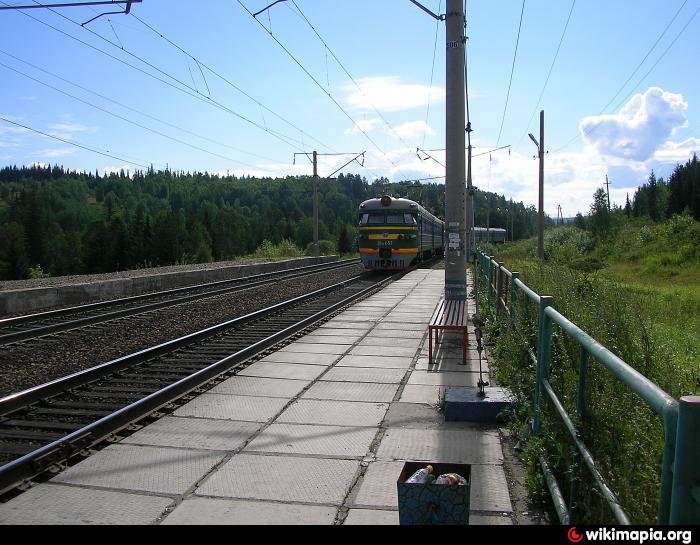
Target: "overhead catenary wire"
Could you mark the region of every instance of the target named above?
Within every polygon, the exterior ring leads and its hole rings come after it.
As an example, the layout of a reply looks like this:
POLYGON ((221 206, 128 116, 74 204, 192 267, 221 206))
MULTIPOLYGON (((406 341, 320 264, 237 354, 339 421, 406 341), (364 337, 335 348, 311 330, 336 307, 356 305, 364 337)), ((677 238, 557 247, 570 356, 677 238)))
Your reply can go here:
POLYGON ((508 106, 514 73, 521 32, 524 12, 525 4, 525 0, 523 0, 522 5, 519 25, 512 65, 508 88, 502 119, 496 145, 499 146, 508 106))
POLYGON ((275 162, 275 159, 259 155, 242 149, 213 139, 167 121, 140 110, 104 95, 38 66, 1 49, 0 53, 22 63, 72 86, 112 103, 118 106, 187 134, 194 136, 203 140, 232 150, 253 157, 267 161, 275 162))
MULTIPOLYGON (((383 150, 347 111, 328 90, 326 90, 323 86, 309 71, 273 33, 265 27, 243 3, 241 0, 237 0, 238 3, 255 21, 285 52, 314 83, 328 97, 365 137, 386 159, 389 155, 383 150)), ((400 172, 400 168, 389 158, 389 162, 400 172)), ((402 176, 407 177, 403 173, 402 176)))
POLYGON ((99 150, 81 143, 61 138, 17 122, 13 121, 2 116, 0 116, 0 120, 25 129, 41 135, 82 149, 88 151, 136 166, 148 169, 148 165, 139 163, 114 155, 108 150, 99 150))
MULTIPOLYGON (((600 111, 597 115, 602 115, 609 107, 613 103, 615 99, 638 71, 651 54, 658 44, 668 31, 673 23, 676 19, 687 2, 687 0, 685 0, 661 33, 647 53, 616 93, 600 111)), ((643 82, 666 55, 672 47, 685 31, 690 24, 700 12, 700 7, 693 14, 652 66, 638 82, 633 86, 631 90, 614 109, 618 109, 635 91, 639 85, 643 82)), ((582 137, 580 130, 576 135, 554 151, 555 153, 564 149, 582 137)), ((596 128, 593 128, 585 134, 590 135, 596 128)))
MULTIPOLYGON (((303 19, 321 42, 326 50, 339 65, 346 75, 365 98, 369 101, 369 98, 362 88, 333 51, 326 42, 298 5, 295 0, 291 0, 293 4, 303 19)), ((370 106, 381 119, 393 134, 408 148, 410 147, 401 136, 393 127, 385 117, 373 104, 369 103, 370 106)))
MULTIPOLYGON (((428 102, 426 110, 425 123, 425 129, 423 132, 422 147, 424 147, 427 133, 429 116, 431 107, 435 68, 437 53, 437 46, 438 42, 440 25, 441 21, 437 20, 436 23, 436 28, 431 73, 428 95, 428 102)), ((440 0, 438 8, 438 14, 441 10, 442 0, 440 0)))
MULTIPOLYGON (((97 33, 80 25, 75 21, 51 9, 51 11, 70 22, 100 38, 115 47, 169 78, 171 82, 115 56, 104 50, 91 44, 25 12, 19 12, 27 17, 47 27, 118 62, 142 73, 176 90, 230 114, 249 124, 254 126, 294 149, 301 149, 296 145, 303 142, 263 126, 210 97, 208 97, 184 82, 151 64, 134 53, 121 48, 111 41, 97 33)), ((0 4, 8 5, 4 0, 0 0, 0 4)))
POLYGON ((50 84, 46 83, 23 72, 0 62, 0 66, 12 71, 36 82, 66 96, 118 119, 167 139, 186 146, 201 152, 256 170, 269 170, 267 169, 258 167, 217 153, 184 141, 142 124, 134 121, 114 112, 73 95, 50 84))
POLYGON ((576 0, 573 0, 561 37, 551 64, 543 86, 541 90, 536 104, 532 112, 526 127, 525 131, 516 145, 518 149, 529 132, 528 131, 537 112, 547 87, 555 65, 559 54, 571 20, 576 3, 576 0))
MULTIPOLYGON (((132 13, 131 16, 144 26, 175 48, 193 60, 197 64, 201 73, 202 67, 253 102, 257 105, 297 131, 325 148, 334 151, 324 143, 302 129, 298 126, 270 108, 260 101, 252 96, 219 72, 196 57, 141 18, 132 13)), ((206 79, 202 72, 202 76, 206 83, 206 79)), ((207 83, 207 88, 210 96, 209 88, 207 83)))

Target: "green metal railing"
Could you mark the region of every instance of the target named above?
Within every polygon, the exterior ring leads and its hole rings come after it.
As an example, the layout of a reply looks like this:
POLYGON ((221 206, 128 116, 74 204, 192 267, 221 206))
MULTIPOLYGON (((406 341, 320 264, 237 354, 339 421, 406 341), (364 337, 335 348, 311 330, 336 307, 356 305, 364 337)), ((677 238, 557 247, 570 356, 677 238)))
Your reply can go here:
MULTIPOLYGON (((529 349, 529 355, 536 367, 536 378, 534 398, 534 435, 541 435, 543 412, 547 399, 574 441, 574 455, 568 473, 571 477, 569 486, 570 498, 568 507, 557 481, 544 456, 539 461, 561 524, 572 524, 576 522, 576 503, 581 462, 587 467, 597 488, 609 505, 619 524, 630 524, 629 518, 597 467, 594 458, 581 437, 586 405, 585 392, 589 358, 595 359, 662 418, 664 429, 664 450, 661 469, 661 482, 657 521, 660 524, 700 524, 700 396, 687 396, 676 400, 554 309, 553 297, 538 295, 521 281, 517 272, 511 272, 491 257, 479 252, 477 264, 481 277, 486 284, 488 302, 497 312, 506 311, 510 317, 511 327, 516 328, 516 314, 521 293, 538 307, 537 354, 529 349), (580 346, 578 387, 574 417, 568 413, 548 380, 552 353, 553 323, 580 346)), ((523 305, 524 312, 528 313, 528 305, 523 305)))

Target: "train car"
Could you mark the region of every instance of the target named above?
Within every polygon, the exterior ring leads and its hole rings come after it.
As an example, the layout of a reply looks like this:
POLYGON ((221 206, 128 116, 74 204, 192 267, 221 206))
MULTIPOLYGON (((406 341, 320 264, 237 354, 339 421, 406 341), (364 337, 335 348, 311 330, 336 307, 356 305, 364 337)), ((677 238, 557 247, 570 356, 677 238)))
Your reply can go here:
POLYGON ((444 222, 431 214, 416 202, 407 199, 384 196, 363 202, 359 208, 359 249, 364 267, 369 270, 402 270, 415 263, 437 255, 444 255, 444 222))
POLYGON ((477 243, 481 242, 504 243, 506 242, 506 230, 501 228, 493 228, 473 227, 473 240, 477 243))

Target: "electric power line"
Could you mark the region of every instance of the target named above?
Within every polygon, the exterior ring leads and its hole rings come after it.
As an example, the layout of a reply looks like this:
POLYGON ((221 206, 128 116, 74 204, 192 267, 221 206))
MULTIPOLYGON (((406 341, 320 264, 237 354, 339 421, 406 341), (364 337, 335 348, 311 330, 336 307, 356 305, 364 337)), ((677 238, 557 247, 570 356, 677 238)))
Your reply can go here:
POLYGON ((539 95, 537 103, 533 110, 530 118, 527 124, 526 129, 515 148, 519 148, 522 142, 528 134, 528 130, 539 108, 541 101, 546 89, 562 45, 570 22, 572 17, 573 11, 576 4, 576 0, 573 0, 559 43, 552 62, 547 75, 545 82, 539 95))
MULTIPOLYGON (((650 55, 676 19, 687 2, 687 0, 685 0, 642 60, 609 102, 601 110, 597 115, 602 115, 640 68, 650 55)), ((687 22, 673 40, 643 77, 632 87, 632 89, 614 109, 617 109, 633 94, 636 89, 648 76, 665 56, 695 18, 700 12, 699 7, 688 20, 687 22)), ((580 131, 577 135, 555 150, 554 153, 561 151, 580 138, 582 137, 580 131)), ((595 131, 595 127, 593 127, 585 134, 588 135, 595 131)))
MULTIPOLYGON (((432 65, 431 72, 430 83, 428 95, 428 102, 427 106, 425 122, 426 128, 423 133, 422 148, 425 144, 426 134, 427 134, 428 122, 430 112, 432 95, 432 91, 434 79, 435 66, 436 62, 437 46, 439 34, 440 25, 441 21, 437 20, 436 23, 436 28, 434 46, 432 65)), ((440 0, 438 10, 438 14, 441 10, 442 0, 440 0)))
POLYGON ((29 66, 37 70, 89 93, 123 108, 185 133, 217 145, 266 161, 275 162, 276 160, 271 158, 252 153, 248 151, 223 143, 184 128, 127 105, 69 80, 5 51, 0 48, 0 53, 29 66))
POLYGON ((525 0, 523 0, 518 31, 515 49, 507 94, 506 101, 496 146, 498 146, 502 133, 506 115, 512 83, 513 79, 514 71, 521 32, 524 10, 525 4, 525 0))
MULTIPOLYGON (((331 149, 325 144, 303 130, 295 124, 271 109, 215 70, 177 44, 157 30, 151 25, 132 13, 131 15, 143 25, 178 50, 190 58, 196 63, 200 70, 203 67, 231 87, 258 105, 258 106, 267 111, 300 133, 321 145, 327 149, 331 149)), ((206 85, 206 79, 202 73, 202 76, 206 85)))
POLYGON ((101 155, 131 164, 137 166, 148 169, 147 165, 134 162, 112 154, 109 150, 102 151, 83 144, 58 137, 19 123, 10 120, 4 117, 0 116, 0 120, 39 134, 45 137, 51 138, 76 147, 101 155))
MULTIPOLYGON (((275 138, 295 149, 301 149, 292 142, 303 145, 303 142, 263 126, 219 102, 201 93, 196 89, 183 82, 177 78, 158 68, 139 56, 118 46, 113 42, 93 31, 82 26, 75 21, 51 9, 51 11, 70 22, 89 32, 164 75, 180 85, 179 86, 113 55, 60 29, 25 12, 19 12, 27 17, 62 34, 67 37, 117 61, 181 92, 230 114, 264 131, 275 138)), ((0 3, 9 6, 4 0, 0 0, 0 3)))
POLYGON ((129 119, 100 106, 94 104, 60 89, 50 84, 46 83, 23 72, 0 62, 1 66, 64 95, 75 100, 109 115, 135 126, 153 133, 167 139, 191 148, 228 161, 254 169, 264 170, 268 170, 216 153, 179 139, 147 126, 129 119))
MULTIPOLYGON (((239 4, 268 34, 287 54, 302 70, 329 98, 353 124, 378 151, 383 154, 385 158, 388 158, 390 163, 401 172, 400 168, 389 158, 387 154, 352 117, 340 103, 335 98, 330 92, 325 89, 322 85, 309 71, 270 30, 266 28, 242 2, 241 0, 236 0, 239 4)), ((405 178, 406 176, 402 173, 405 178)))

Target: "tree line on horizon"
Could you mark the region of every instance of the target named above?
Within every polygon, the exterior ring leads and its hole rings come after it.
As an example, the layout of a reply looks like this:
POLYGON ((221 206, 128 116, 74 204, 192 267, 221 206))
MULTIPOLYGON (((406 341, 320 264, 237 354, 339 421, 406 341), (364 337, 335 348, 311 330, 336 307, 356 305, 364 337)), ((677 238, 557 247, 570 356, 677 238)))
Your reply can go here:
POLYGON ((589 216, 583 217, 579 212, 574 221, 575 226, 589 230, 598 238, 602 238, 610 232, 614 218, 624 216, 628 219, 634 218, 651 220, 656 223, 661 223, 677 215, 686 215, 696 221, 700 221, 700 163, 695 153, 686 163, 677 165, 666 182, 652 171, 649 176, 648 181, 636 190, 631 201, 628 194, 625 207, 609 206, 606 190, 599 188, 594 194, 589 216))
MULTIPOLYGON (((44 275, 54 276, 110 272, 137 268, 227 260, 252 254, 265 240, 277 245, 287 239, 304 250, 313 240, 312 177, 259 178, 227 176, 166 170, 153 170, 102 174, 35 165, 27 167, 8 166, 0 169, 0 280, 19 279, 44 275)), ((437 217, 444 217, 444 185, 413 182, 390 183, 385 177, 370 182, 356 174, 340 174, 335 180, 319 179, 319 237, 328 251, 346 253, 355 252, 358 206, 362 201, 386 194, 405 197, 417 201, 437 217)), ((498 195, 476 191, 476 225, 507 228, 511 239, 527 238, 536 232, 537 210, 498 195)))

